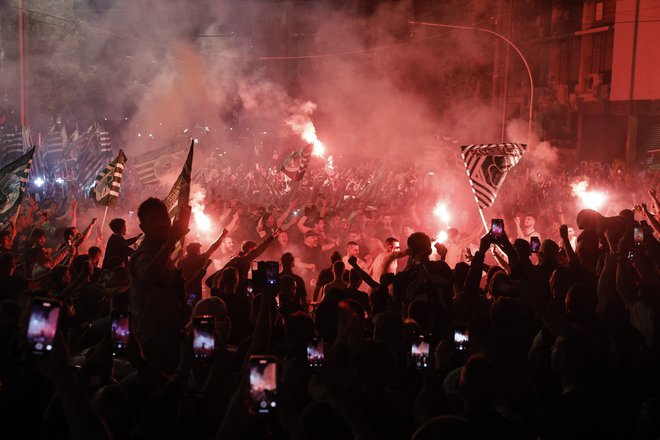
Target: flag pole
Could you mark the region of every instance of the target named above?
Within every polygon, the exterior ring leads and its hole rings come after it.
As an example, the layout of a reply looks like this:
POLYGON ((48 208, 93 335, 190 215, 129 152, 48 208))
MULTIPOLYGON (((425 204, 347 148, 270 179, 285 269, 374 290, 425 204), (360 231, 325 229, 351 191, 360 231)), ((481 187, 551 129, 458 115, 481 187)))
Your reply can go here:
POLYGON ((103 232, 103 228, 104 228, 107 215, 108 211, 109 205, 106 205, 105 208, 103 217, 102 221, 100 225, 100 229, 101 233, 103 232))

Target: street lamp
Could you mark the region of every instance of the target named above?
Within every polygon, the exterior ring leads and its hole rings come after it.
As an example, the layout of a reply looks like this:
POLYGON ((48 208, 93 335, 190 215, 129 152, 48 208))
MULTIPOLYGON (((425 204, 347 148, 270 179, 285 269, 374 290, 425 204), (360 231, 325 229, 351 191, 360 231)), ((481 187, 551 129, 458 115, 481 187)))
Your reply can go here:
POLYGON ((518 47, 513 42, 503 35, 491 30, 483 28, 475 27, 444 24, 423 22, 409 21, 408 23, 412 25, 418 25, 453 29, 464 30, 469 30, 483 32, 493 35, 507 43, 518 54, 524 65, 527 71, 530 85, 530 96, 529 111, 528 134, 527 143, 531 141, 533 113, 533 108, 534 86, 532 74, 531 70, 527 61, 518 47))

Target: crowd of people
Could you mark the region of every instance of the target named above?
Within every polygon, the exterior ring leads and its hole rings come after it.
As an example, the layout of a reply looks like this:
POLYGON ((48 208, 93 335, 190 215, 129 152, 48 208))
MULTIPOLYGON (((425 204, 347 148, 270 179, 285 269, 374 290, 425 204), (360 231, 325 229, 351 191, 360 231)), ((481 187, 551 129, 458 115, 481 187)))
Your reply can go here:
MULTIPOLYGON (((213 438, 554 439, 613 438, 656 439, 660 434, 660 206, 655 190, 658 175, 635 176, 618 167, 589 164, 551 176, 539 176, 522 166, 509 176, 491 216, 504 220, 504 230, 486 232, 474 210, 462 202, 466 188, 443 184, 443 176, 412 166, 403 170, 368 163, 352 167, 338 161, 335 169, 311 167, 302 182, 290 182, 275 168, 225 167, 205 177, 205 213, 217 227, 211 240, 196 229, 190 207, 183 207, 173 222, 163 201, 125 186, 115 211, 127 213, 99 226, 100 213, 80 194, 65 190, 26 198, 20 211, 0 232, 0 413, 4 432, 28 438, 213 438), (35 307, 62 307, 50 349, 32 344, 28 327, 34 324, 35 307), (581 210, 570 191, 575 180, 588 180, 592 188, 607 184, 611 199, 606 211, 581 210), (432 210, 440 199, 452 209, 452 219, 439 219, 432 210), (533 249, 532 238, 539 238, 540 249, 533 249)), ((42 331, 39 345, 50 336, 42 331)))

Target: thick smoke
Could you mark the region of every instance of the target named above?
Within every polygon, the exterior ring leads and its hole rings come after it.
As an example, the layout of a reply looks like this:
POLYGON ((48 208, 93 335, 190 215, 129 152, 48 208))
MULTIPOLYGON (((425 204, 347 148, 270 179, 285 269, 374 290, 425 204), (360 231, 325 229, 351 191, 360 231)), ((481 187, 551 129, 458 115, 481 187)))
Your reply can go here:
POLYGON ((537 175, 547 176, 556 171, 559 163, 559 154, 557 148, 553 146, 547 141, 541 141, 536 133, 532 131, 531 139, 528 139, 528 121, 514 120, 507 125, 507 137, 511 142, 527 143, 527 147, 526 152, 521 162, 525 166, 531 169, 537 175))
MULTIPOLYGON (((47 56, 79 59, 85 88, 96 93, 76 96, 75 113, 118 121, 127 118, 113 144, 125 148, 129 158, 150 150, 176 143, 185 144, 190 135, 201 138, 195 161, 204 160, 216 146, 225 149, 237 142, 231 131, 268 133, 263 145, 277 149, 280 157, 301 145, 287 122, 295 118, 308 100, 316 105, 315 113, 305 115, 313 121, 319 138, 334 157, 357 152, 368 159, 411 165, 433 172, 445 188, 465 187, 466 205, 473 204, 458 151, 461 144, 499 141, 500 112, 487 104, 490 85, 479 82, 492 67, 494 42, 490 35, 415 27, 407 25, 414 12, 409 1, 387 2, 372 10, 341 8, 323 2, 259 3, 170 0, 122 0, 105 3, 108 8, 99 10, 93 0, 75 2, 76 8, 66 12, 67 1, 41 2, 30 2, 33 9, 71 20, 60 25, 75 28, 77 40, 66 40, 47 56), (302 60, 264 59, 282 55, 308 57, 302 60)), ((46 22, 43 32, 66 32, 56 27, 58 21, 33 12, 32 16, 46 22)), ((253 152, 252 139, 240 147, 246 152, 253 152)), ((44 57, 32 60, 33 65, 53 59, 44 57)), ((509 127, 509 137, 514 138, 513 125, 509 127)), ((62 87, 77 90, 74 83, 62 87)), ((455 23, 461 16, 447 19, 455 23)))

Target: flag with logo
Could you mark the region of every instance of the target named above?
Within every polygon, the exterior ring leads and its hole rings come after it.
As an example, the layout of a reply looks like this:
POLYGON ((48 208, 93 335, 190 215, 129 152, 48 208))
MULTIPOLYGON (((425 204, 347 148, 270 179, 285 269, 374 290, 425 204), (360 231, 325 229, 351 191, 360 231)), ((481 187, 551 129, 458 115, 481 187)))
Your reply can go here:
POLYGON ((120 190, 123 171, 127 158, 121 148, 116 159, 106 166, 97 176, 93 187, 90 192, 90 196, 98 203, 105 206, 113 207, 118 199, 120 190))
POLYGON ((302 179, 308 166, 311 156, 313 148, 311 144, 291 153, 282 163, 281 170, 285 175, 294 181, 298 181, 302 179))
POLYGON ((526 149, 526 144, 504 143, 500 144, 477 144, 462 146, 462 156, 473 192, 480 209, 492 206, 501 187, 508 173, 520 160, 526 149))
POLYGON ((25 154, 0 169, 0 220, 6 220, 12 217, 20 204, 28 183, 32 160, 35 149, 33 148, 25 154))
POLYGON ((173 175, 181 162, 186 156, 186 152, 185 147, 182 148, 180 144, 153 150, 136 157, 133 162, 131 169, 136 174, 140 184, 156 184, 161 182, 161 180, 166 180, 169 175, 173 175))
MULTIPOLYGON (((189 202, 191 186, 191 181, 194 147, 194 139, 191 143, 186 160, 180 174, 174 183, 168 195, 164 201, 168 211, 169 216, 172 221, 179 216, 181 206, 187 206, 189 202)), ((178 258, 181 256, 184 243, 184 238, 175 246, 175 252, 178 258)))

